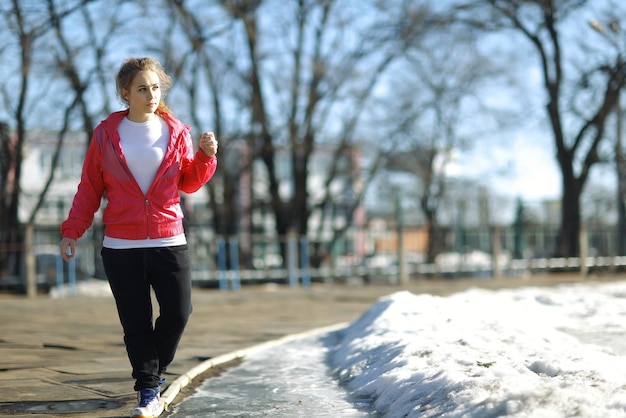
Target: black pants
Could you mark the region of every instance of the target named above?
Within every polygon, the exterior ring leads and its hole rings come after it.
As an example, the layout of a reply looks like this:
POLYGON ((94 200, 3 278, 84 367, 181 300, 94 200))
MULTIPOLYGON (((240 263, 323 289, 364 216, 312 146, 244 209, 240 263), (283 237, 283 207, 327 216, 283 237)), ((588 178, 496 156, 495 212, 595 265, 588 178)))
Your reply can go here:
POLYGON ((178 345, 192 310, 191 301, 191 278, 188 246, 184 245, 175 247, 136 249, 115 249, 103 248, 101 252, 104 266, 116 303, 121 324, 123 328, 125 345, 132 368, 132 376, 135 380, 135 390, 158 387, 161 376, 173 359, 178 345), (153 326, 153 309, 150 288, 154 290, 159 306, 159 315, 153 326))

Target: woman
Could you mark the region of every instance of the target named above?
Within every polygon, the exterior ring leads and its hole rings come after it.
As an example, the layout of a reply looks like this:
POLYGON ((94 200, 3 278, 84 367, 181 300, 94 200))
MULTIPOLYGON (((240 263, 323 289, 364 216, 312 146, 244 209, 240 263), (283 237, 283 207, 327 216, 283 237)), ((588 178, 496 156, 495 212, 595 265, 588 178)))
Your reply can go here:
POLYGON ((186 239, 183 227, 179 190, 188 193, 197 192, 213 175, 216 168, 217 141, 210 131, 201 136, 198 150, 194 153, 188 126, 176 119, 162 100, 173 82, 157 61, 149 58, 131 58, 124 62, 116 77, 117 93, 128 109, 112 113, 95 130, 83 164, 82 176, 67 220, 62 223, 61 255, 67 261, 75 255, 76 241, 90 226, 104 196, 106 201, 103 217, 105 232, 101 254, 106 274, 116 302, 139 402, 131 412, 131 417, 152 417, 161 414, 160 387, 164 382, 162 375, 172 360, 192 309, 190 266, 186 239), (150 291, 152 287, 159 305, 159 316, 154 323, 150 291))

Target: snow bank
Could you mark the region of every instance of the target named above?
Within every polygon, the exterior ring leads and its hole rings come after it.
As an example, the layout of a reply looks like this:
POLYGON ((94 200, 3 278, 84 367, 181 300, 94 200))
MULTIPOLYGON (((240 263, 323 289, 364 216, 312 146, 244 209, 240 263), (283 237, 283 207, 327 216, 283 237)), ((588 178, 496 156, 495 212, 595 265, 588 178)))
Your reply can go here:
POLYGON ((367 312, 344 331, 340 343, 332 349, 330 359, 336 375, 356 398, 371 399, 377 412, 387 417, 494 417, 498 416, 535 417, 583 416, 588 417, 626 417, 626 344, 621 342, 621 335, 626 340, 626 282, 609 285, 581 285, 501 291, 471 290, 446 297, 399 292, 380 299, 367 312))

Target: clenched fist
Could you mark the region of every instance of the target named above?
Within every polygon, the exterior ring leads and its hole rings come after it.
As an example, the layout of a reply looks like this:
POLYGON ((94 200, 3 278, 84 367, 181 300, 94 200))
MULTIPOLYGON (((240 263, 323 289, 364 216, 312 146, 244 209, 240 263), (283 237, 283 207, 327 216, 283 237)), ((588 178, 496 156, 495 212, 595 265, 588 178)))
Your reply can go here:
POLYGON ((208 156, 213 156, 217 154, 218 147, 218 143, 213 132, 205 132, 200 139, 199 148, 208 156))

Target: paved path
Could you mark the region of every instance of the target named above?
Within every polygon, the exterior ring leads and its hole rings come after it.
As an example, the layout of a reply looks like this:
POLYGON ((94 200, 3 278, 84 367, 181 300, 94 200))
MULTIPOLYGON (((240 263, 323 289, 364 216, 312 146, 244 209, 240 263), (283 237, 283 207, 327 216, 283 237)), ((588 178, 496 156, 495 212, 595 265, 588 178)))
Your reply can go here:
MULTIPOLYGON (((31 300, 21 296, 0 295, 0 416, 35 417, 127 417, 135 401, 129 364, 123 344, 120 327, 112 296, 93 297, 81 296, 53 299, 43 295, 31 300)), ((474 280, 419 280, 407 286, 375 285, 358 286, 317 284, 310 289, 292 288, 285 286, 246 286, 239 292, 199 289, 194 289, 193 297, 194 311, 176 357, 166 376, 169 382, 207 359, 294 333, 356 319, 380 297, 402 290, 443 295, 474 287, 492 288, 543 285, 577 281, 578 275, 552 277, 540 276, 529 279, 474 280)), ((607 276, 601 280, 625 280, 626 276, 607 276)), ((183 390, 182 397, 192 391, 190 387, 183 390)))

